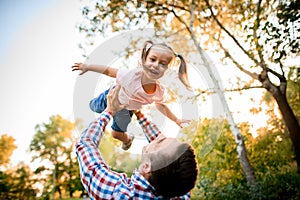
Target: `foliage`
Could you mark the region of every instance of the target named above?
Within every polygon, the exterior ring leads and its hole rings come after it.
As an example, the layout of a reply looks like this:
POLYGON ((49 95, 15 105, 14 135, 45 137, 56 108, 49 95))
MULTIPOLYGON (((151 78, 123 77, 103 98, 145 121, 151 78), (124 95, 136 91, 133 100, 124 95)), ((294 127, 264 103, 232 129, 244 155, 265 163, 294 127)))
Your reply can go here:
POLYGON ((250 186, 244 182, 230 183, 222 186, 216 187, 209 184, 200 185, 206 193, 197 196, 193 199, 199 199, 200 197, 204 199, 221 200, 238 200, 242 199, 253 200, 258 200, 281 199, 298 200, 300 197, 300 177, 298 174, 289 172, 283 173, 279 173, 266 175, 263 180, 258 180, 258 184, 254 186, 250 186))
MULTIPOLYGON (((243 174, 240 164, 237 158, 236 148, 235 145, 235 141, 230 131, 229 126, 227 122, 222 122, 222 126, 219 130, 215 129, 210 129, 211 124, 215 124, 216 123, 215 119, 204 119, 201 124, 197 130, 194 140, 193 145, 197 152, 201 152, 202 146, 205 142, 206 138, 217 133, 213 132, 221 132, 220 136, 214 145, 212 150, 206 155, 198 154, 198 160, 200 173, 198 179, 197 188, 194 189, 193 194, 199 197, 206 199, 207 195, 218 188, 231 183, 237 183, 242 180, 244 182, 246 181, 243 174)), ((190 130, 186 130, 187 132, 190 130)))
POLYGON ((122 172, 127 173, 128 176, 131 176, 133 170, 137 168, 138 168, 140 161, 140 157, 134 155, 129 152, 125 152, 121 150, 120 151, 121 142, 118 141, 113 138, 109 132, 107 130, 103 137, 99 148, 103 156, 107 163, 111 168, 111 169, 116 171, 122 173, 122 172))
POLYGON ((33 160, 38 160, 47 164, 43 164, 35 170, 35 174, 46 174, 46 177, 38 179, 42 183, 44 187, 42 196, 45 198, 51 195, 53 199, 57 191, 60 198, 64 195, 67 196, 72 197, 75 191, 82 191, 84 194, 84 190, 81 184, 79 176, 79 170, 77 160, 75 155, 73 151, 74 143, 72 137, 72 133, 74 129, 74 124, 67 120, 62 118, 60 115, 50 117, 49 123, 45 123, 36 126, 36 133, 33 138, 30 145, 30 150, 33 154, 33 160))
MULTIPOLYGON (((294 153, 292 147, 290 138, 284 122, 280 116, 274 99, 270 98, 267 92, 261 102, 268 104, 268 108, 265 114, 269 116, 266 127, 262 127, 256 131, 258 135, 255 139, 249 132, 249 126, 246 122, 238 125, 243 135, 248 152, 249 158, 255 170, 257 179, 257 185, 249 186, 242 174, 241 168, 238 162, 235 150, 235 144, 231 134, 227 123, 224 123, 221 130, 222 134, 209 154, 203 157, 198 157, 199 166, 200 172, 197 185, 192 194, 194 199, 242 199, 300 199, 300 177, 296 172, 296 167, 294 159, 294 153)), ((210 124, 216 123, 214 119, 205 119, 201 121, 194 139, 193 145, 197 152, 201 152, 201 149, 206 137, 211 134, 213 135, 215 130, 210 128, 210 124)), ((190 127, 184 132, 189 133, 195 129, 190 127)), ((291 93, 298 91, 294 91, 295 87, 290 88, 291 93)))
POLYGON ((0 153, 1 151, 0 158, 0 166, 5 166, 10 163, 10 158, 13 152, 16 148, 16 145, 14 144, 15 140, 13 137, 9 136, 6 134, 2 134, 0 138, 0 153))
POLYGON ((287 97, 290 104, 298 120, 298 123, 300 123, 300 68, 295 67, 291 67, 288 73, 288 80, 287 97))
POLYGON ((22 199, 26 200, 35 199, 36 196, 38 191, 33 186, 35 182, 34 177, 33 179, 33 174, 29 167, 23 164, 19 164, 16 168, 8 170, 4 172, 0 171, 0 199, 4 199, 8 200, 12 199, 22 199))
POLYGON ((299 25, 300 21, 299 20, 300 15, 299 10, 300 6, 300 2, 296 0, 292 0, 290 1, 281 1, 277 2, 277 8, 275 12, 275 16, 269 16, 269 20, 265 24, 263 30, 267 36, 265 41, 268 46, 272 47, 273 51, 272 53, 274 58, 275 62, 280 62, 280 59, 284 58, 289 54, 294 54, 299 55, 300 44, 299 39, 300 39, 299 34, 300 30, 299 25), (277 21, 272 19, 277 18, 277 21))
POLYGON ((209 47, 220 46, 221 39, 229 36, 237 43, 237 47, 242 49, 248 55, 253 58, 260 55, 259 51, 270 50, 274 60, 281 59, 290 54, 299 54, 299 21, 299 2, 295 0, 289 1, 280 1, 276 0, 255 2, 247 1, 217 1, 213 2, 209 1, 155 1, 151 0, 143 1, 128 0, 124 1, 111 0, 107 1, 102 0, 91 3, 85 2, 82 11, 83 20, 78 26, 79 31, 84 33, 88 41, 92 41, 98 34, 108 35, 113 32, 138 28, 154 27, 160 31, 166 31, 166 37, 173 32, 181 32, 186 34, 190 31, 193 31, 199 42, 205 47, 209 47))

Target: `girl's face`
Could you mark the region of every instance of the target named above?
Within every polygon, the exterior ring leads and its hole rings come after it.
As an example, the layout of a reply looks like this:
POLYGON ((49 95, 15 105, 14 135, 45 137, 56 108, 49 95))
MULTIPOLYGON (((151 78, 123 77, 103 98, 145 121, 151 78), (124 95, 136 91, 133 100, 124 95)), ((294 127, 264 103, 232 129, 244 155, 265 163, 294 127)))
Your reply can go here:
POLYGON ((168 66, 171 61, 173 57, 172 51, 167 48, 162 46, 155 46, 150 49, 145 61, 144 66, 143 64, 144 73, 148 79, 152 80, 156 80, 162 77, 167 69, 168 69, 168 66))

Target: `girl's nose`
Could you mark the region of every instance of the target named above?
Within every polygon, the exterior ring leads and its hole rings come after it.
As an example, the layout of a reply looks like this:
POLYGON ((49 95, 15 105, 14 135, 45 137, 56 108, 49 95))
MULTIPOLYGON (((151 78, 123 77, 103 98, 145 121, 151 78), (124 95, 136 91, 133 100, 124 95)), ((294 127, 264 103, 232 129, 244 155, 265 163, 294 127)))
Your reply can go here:
POLYGON ((151 65, 155 68, 158 68, 159 64, 158 62, 155 62, 151 65))

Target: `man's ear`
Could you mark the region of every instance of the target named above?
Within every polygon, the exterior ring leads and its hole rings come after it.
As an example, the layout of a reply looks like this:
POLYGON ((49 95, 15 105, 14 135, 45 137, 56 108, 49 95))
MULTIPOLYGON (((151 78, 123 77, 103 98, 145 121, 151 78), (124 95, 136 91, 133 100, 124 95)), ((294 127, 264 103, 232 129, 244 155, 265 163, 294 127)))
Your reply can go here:
POLYGON ((151 171, 151 165, 150 161, 144 161, 141 165, 141 169, 144 174, 147 175, 145 174, 150 175, 151 171))

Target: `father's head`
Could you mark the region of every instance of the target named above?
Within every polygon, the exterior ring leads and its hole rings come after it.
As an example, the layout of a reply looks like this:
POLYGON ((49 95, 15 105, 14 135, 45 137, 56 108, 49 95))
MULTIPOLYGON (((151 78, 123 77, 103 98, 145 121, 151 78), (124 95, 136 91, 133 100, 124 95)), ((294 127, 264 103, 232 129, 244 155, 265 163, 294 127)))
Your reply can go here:
POLYGON ((191 190, 195 185, 198 173, 197 162, 195 158, 194 150, 189 144, 178 141, 176 138, 167 138, 161 133, 157 138, 143 148, 142 157, 142 163, 140 167, 140 171, 147 179, 150 183, 156 190, 159 194, 165 197, 170 197, 181 196, 185 194, 191 190))

